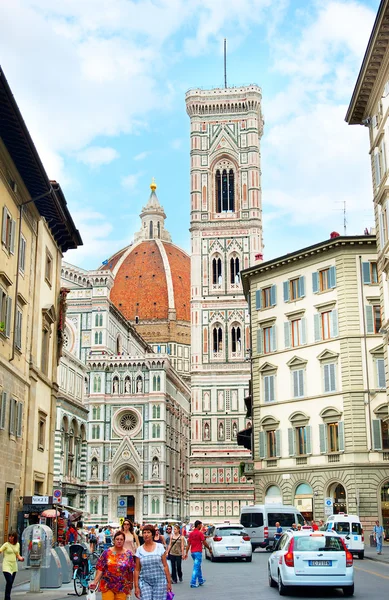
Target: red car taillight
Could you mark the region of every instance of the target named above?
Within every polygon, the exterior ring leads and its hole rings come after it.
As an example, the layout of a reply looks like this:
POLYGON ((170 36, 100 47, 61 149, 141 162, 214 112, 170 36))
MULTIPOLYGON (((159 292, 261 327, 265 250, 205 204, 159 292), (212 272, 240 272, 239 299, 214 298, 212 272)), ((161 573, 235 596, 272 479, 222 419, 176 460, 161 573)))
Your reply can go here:
POLYGON ((362 528, 361 533, 361 541, 364 542, 364 532, 362 528))
POLYGON ((346 551, 346 567, 352 567, 353 565, 353 558, 352 554, 348 551, 346 551))
POLYGON ((213 541, 218 542, 218 541, 222 541, 222 537, 220 536, 214 536, 213 539, 213 541))
POLYGON ((294 540, 292 537, 287 554, 284 555, 284 561, 286 566, 290 567, 294 567, 294 555, 293 551, 294 547, 294 540))
POLYGON ((246 541, 250 541, 251 538, 248 536, 243 536, 243 540, 246 541))
POLYGON ((268 528, 266 525, 264 528, 264 538, 267 539, 268 537, 268 528))

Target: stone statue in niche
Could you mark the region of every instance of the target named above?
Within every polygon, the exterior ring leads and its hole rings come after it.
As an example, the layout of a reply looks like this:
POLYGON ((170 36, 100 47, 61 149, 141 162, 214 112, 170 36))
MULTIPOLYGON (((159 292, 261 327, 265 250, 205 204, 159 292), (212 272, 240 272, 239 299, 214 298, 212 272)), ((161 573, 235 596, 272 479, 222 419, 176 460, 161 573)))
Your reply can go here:
POLYGON ((237 436, 237 424, 234 420, 232 428, 232 434, 234 440, 237 436))
POLYGON ((223 439, 224 437, 224 427, 222 422, 220 422, 219 425, 219 439, 223 439))
POLYGON ((210 427, 208 422, 207 421, 204 425, 204 440, 209 440, 210 438, 210 427))
POLYGON ((125 389, 126 393, 129 393, 130 391, 130 380, 128 379, 126 379, 125 384, 125 389))
POLYGON ((138 378, 137 383, 137 392, 142 392, 143 388, 143 383, 141 378, 138 378))
POLYGON ((92 464, 91 474, 92 478, 96 479, 98 476, 98 468, 96 464, 94 464, 93 466, 92 464))
POLYGON ((114 393, 118 393, 118 381, 119 380, 115 379, 113 381, 113 391, 114 393))
POLYGON ((153 460, 152 471, 152 477, 154 478, 158 478, 159 476, 159 467, 158 460, 153 460))

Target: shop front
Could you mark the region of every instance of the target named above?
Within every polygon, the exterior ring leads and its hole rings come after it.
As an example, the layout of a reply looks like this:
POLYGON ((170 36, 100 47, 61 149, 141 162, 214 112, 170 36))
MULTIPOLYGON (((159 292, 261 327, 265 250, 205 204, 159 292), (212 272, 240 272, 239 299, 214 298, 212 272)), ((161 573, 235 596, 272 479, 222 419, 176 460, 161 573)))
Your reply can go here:
POLYGON ((311 522, 313 519, 313 491, 310 485, 306 483, 302 483, 297 486, 295 493, 294 501, 294 505, 299 511, 307 522, 311 522))

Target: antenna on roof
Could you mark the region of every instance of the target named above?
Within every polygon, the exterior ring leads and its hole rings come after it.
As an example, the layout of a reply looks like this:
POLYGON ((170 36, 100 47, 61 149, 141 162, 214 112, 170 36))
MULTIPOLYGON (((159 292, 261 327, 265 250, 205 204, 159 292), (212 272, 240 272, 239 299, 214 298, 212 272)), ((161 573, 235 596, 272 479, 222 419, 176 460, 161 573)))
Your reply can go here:
POLYGON ((226 46, 227 46, 226 42, 226 38, 224 38, 224 84, 226 89, 227 87, 227 73, 226 56, 226 46))

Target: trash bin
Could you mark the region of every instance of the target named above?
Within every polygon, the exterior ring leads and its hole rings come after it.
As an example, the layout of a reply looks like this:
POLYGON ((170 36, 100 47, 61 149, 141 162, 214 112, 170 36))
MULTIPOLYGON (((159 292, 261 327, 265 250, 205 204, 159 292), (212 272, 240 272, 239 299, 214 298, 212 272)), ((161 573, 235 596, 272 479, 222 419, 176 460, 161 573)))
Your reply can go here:
POLYGON ((370 534, 370 547, 376 547, 377 545, 376 539, 375 538, 373 534, 370 534))

